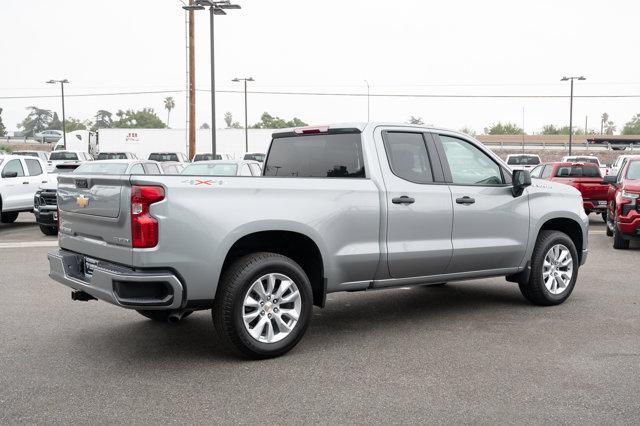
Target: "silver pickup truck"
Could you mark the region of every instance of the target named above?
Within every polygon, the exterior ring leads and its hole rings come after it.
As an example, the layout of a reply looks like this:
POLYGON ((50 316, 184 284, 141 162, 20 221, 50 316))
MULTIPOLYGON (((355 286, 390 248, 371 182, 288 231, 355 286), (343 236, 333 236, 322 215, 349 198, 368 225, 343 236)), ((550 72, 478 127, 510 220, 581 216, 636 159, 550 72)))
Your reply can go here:
POLYGON ((518 284, 524 297, 536 305, 557 305, 567 299, 575 286, 579 266, 586 261, 588 221, 579 192, 570 186, 531 179, 527 170, 510 171, 504 162, 475 139, 457 132, 417 126, 370 123, 302 128, 275 132, 266 158, 263 177, 235 177, 167 175, 114 176, 73 174, 59 176, 58 200, 60 212, 59 249, 49 253, 50 277, 73 289, 73 300, 99 299, 124 308, 133 309, 150 319, 175 322, 196 310, 211 309, 214 325, 223 340, 237 353, 254 359, 280 356, 297 344, 310 322, 313 305, 322 307, 329 292, 374 290, 400 286, 442 284, 446 282, 500 276, 518 284))

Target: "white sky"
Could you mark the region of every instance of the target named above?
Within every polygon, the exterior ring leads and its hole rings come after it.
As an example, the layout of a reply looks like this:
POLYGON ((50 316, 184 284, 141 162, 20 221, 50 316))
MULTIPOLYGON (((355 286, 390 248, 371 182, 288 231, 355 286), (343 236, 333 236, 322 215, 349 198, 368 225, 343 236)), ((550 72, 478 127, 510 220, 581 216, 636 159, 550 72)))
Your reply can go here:
MULTIPOLYGON (((219 89, 241 89, 229 80, 236 76, 253 76, 257 81, 249 86, 256 90, 366 92, 365 79, 370 81, 373 93, 520 94, 568 95, 569 85, 558 80, 564 75, 585 75, 589 80, 576 83, 576 94, 640 94, 640 58, 638 54, 640 2, 636 0, 594 1, 590 0, 482 1, 368 0, 236 0, 244 8, 216 18, 216 76, 219 89)), ((185 86, 184 16, 179 0, 0 0, 0 103, 6 128, 14 131, 31 104, 60 111, 60 99, 2 99, 8 96, 57 95, 60 87, 44 84, 50 78, 69 78, 68 94, 147 90, 182 90, 185 86)), ((521 125, 524 106, 526 132, 538 131, 545 124, 568 125, 568 99, 456 99, 372 98, 372 119, 379 121, 406 121, 409 115, 421 116, 426 123, 457 129, 467 125, 480 133, 485 126, 497 121, 512 121, 521 125)), ((249 97, 249 122, 256 122, 263 110, 288 119, 295 115, 313 124, 366 120, 366 98, 258 95, 249 97)), ((91 118, 99 108, 110 110, 151 107, 166 121, 162 100, 167 94, 66 98, 67 117, 91 118)), ((600 113, 607 111, 619 127, 640 111, 640 98, 623 99, 576 99, 574 109, 574 122, 581 127, 589 117, 589 128, 599 128, 600 113)), ((208 12, 200 11, 196 23, 197 88, 209 89, 208 12)), ((218 127, 225 111, 232 111, 235 120, 243 122, 243 98, 241 94, 217 94, 218 127)), ((185 93, 175 93, 176 107, 171 116, 172 128, 184 127, 186 104, 185 93)), ((200 91, 197 98, 197 125, 210 121, 209 93, 200 91)))

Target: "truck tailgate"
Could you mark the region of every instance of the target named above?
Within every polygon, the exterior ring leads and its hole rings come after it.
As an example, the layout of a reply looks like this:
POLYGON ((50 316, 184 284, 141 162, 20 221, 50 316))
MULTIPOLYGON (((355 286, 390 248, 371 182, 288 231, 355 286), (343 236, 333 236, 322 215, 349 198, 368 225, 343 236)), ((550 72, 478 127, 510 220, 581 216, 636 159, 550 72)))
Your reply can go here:
POLYGON ((58 204, 60 215, 59 243, 61 248, 80 253, 88 256, 128 265, 132 264, 131 224, 130 219, 130 205, 129 201, 131 190, 128 176, 92 175, 59 175, 58 180, 58 204))
POLYGON ((582 178, 575 181, 575 186, 581 193, 584 200, 607 200, 609 186, 602 183, 602 178, 582 178))

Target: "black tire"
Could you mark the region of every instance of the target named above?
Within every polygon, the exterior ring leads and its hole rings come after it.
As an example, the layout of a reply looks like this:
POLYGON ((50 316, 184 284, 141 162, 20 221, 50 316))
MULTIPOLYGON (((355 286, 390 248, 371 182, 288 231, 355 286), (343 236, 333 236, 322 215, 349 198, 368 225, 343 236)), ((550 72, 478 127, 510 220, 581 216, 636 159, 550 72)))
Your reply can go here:
POLYGON ((528 281, 519 282, 519 287, 523 296, 530 302, 537 305, 546 306, 557 305, 563 303, 572 293, 578 275, 579 261, 577 251, 573 242, 566 234, 558 231, 546 230, 540 232, 531 259, 531 271, 528 281), (570 282, 562 293, 557 295, 550 292, 546 287, 543 278, 542 272, 544 258, 552 247, 557 244, 561 244, 568 248, 573 261, 573 274, 570 282))
MULTIPOLYGON (((168 319, 171 312, 170 310, 136 310, 137 312, 145 317, 158 322, 169 322, 168 319)), ((192 311, 188 311, 183 314, 182 319, 183 319, 191 315, 192 311)))
POLYGON ((304 270, 293 260, 280 254, 264 252, 259 252, 242 257, 233 263, 223 274, 220 280, 212 312, 212 316, 215 328, 222 340, 232 351, 241 356, 253 359, 263 359, 276 357, 284 354, 293 348, 303 336, 311 319, 313 304, 311 284, 304 270), (243 304, 244 298, 249 289, 256 280, 262 276, 271 273, 277 273, 285 275, 293 280, 299 291, 301 303, 301 309, 299 317, 292 331, 283 339, 273 343, 260 342, 251 336, 244 325, 243 316, 244 311, 243 304))
POLYGON ((613 232, 610 227, 610 223, 608 222, 607 221, 606 231, 605 229, 606 235, 606 236, 611 237, 613 236, 613 232))
POLYGON ((630 244, 630 240, 624 239, 618 228, 617 224, 614 220, 613 233, 613 248, 616 249, 628 249, 630 244))
POLYGON ((603 212, 601 212, 601 214, 602 218, 606 225, 608 219, 607 218, 607 212, 605 211, 603 212))
POLYGON ((16 221, 18 217, 19 213, 20 212, 8 212, 4 213, 0 213, 0 222, 5 223, 12 223, 16 221))
POLYGON ((46 235, 50 236, 54 236, 58 234, 58 228, 55 226, 40 225, 40 229, 43 234, 46 235))

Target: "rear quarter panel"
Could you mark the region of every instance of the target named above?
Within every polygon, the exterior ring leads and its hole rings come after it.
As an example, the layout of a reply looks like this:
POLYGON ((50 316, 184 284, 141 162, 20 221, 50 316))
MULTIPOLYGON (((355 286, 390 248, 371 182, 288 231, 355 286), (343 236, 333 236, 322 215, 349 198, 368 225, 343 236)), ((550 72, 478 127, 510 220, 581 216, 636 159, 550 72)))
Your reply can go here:
POLYGON ((231 246, 241 238, 254 232, 281 230, 301 233, 314 241, 322 254, 328 291, 334 290, 339 283, 372 279, 380 260, 379 243, 380 205, 378 189, 371 179, 244 177, 205 177, 178 176, 146 177, 132 177, 132 184, 161 184, 165 187, 166 199, 151 206, 151 213, 159 222, 159 245, 151 249, 138 249, 133 251, 133 266, 148 268, 174 268, 186 283, 188 300, 213 299, 224 260, 231 246))

